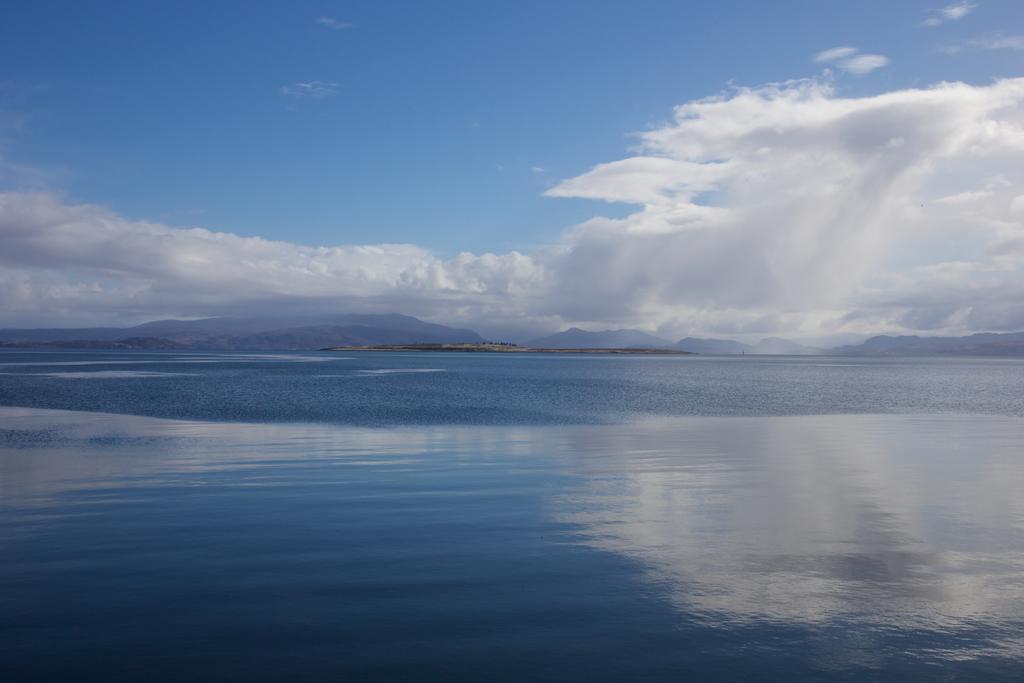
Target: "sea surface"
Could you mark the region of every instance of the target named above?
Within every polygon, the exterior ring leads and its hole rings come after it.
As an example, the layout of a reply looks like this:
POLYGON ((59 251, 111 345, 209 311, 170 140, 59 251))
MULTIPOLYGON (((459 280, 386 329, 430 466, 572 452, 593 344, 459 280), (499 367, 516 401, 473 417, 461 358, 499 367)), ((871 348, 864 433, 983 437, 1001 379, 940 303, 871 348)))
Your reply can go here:
POLYGON ((353 353, 220 354, 2 351, 0 355, 0 680, 152 681, 169 680, 886 680, 1024 680, 1024 360, 353 353))

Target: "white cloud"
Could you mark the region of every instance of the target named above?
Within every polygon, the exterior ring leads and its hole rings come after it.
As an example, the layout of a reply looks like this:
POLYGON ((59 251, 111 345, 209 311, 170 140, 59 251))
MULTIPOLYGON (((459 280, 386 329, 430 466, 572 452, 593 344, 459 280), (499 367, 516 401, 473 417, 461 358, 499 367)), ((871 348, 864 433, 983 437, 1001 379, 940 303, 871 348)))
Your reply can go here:
POLYGON ((964 0, 964 1, 953 3, 933 12, 933 16, 928 17, 923 23, 926 26, 932 27, 937 26, 949 21, 957 21, 963 18, 973 11, 978 5, 964 0))
POLYGON ((815 56, 814 61, 818 63, 833 63, 843 71, 857 75, 865 75, 877 69, 887 66, 891 61, 885 56, 873 54, 861 54, 857 48, 845 46, 828 49, 820 52, 815 56))
POLYGON ((942 197, 933 200, 933 202, 943 204, 953 204, 958 205, 967 204, 992 197, 994 193, 990 190, 980 190, 976 191, 968 191, 942 197))
POLYGON ((840 46, 819 52, 815 57, 814 61, 819 63, 824 62, 832 62, 840 59, 849 57, 854 55, 858 52, 857 48, 846 46, 840 46))
POLYGON ((890 62, 885 56, 873 54, 861 54, 839 62, 839 67, 845 71, 858 75, 864 75, 880 68, 887 66, 890 62))
POLYGON ((530 170, 531 170, 532 173, 537 174, 542 174, 546 172, 546 168, 539 166, 532 166, 530 170))
POLYGON ((342 30, 351 28, 354 26, 352 23, 346 22, 327 16, 321 16, 314 21, 319 24, 333 30, 342 30))
POLYGON ((995 36, 987 38, 975 40, 970 42, 971 46, 994 50, 1003 49, 1024 50, 1024 35, 1013 35, 1009 36, 995 36))
MULTIPOLYGON (((953 296, 953 290, 981 292, 987 265, 1002 254, 985 255, 986 249, 1023 228, 1006 214, 1012 186, 1024 186, 1024 78, 981 87, 947 83, 927 90, 903 90, 866 98, 838 99, 826 83, 807 81, 740 91, 678 106, 674 122, 642 135, 642 155, 604 165, 553 188, 548 194, 640 203, 643 209, 624 219, 593 219, 569 237, 573 248, 560 265, 564 291, 607 311, 619 304, 619 317, 637 311, 675 329, 744 331, 769 319, 779 329, 827 332, 897 328, 918 297, 912 259, 933 252, 936 262, 947 258, 942 246, 952 238, 970 241, 980 254, 977 267, 943 283, 952 307, 962 311, 971 307, 970 297, 953 296), (957 212, 928 200, 973 190, 998 171, 1005 170, 1012 185, 992 184, 992 195, 957 212), (906 278, 885 283, 886 300, 874 299, 875 285, 891 267, 905 268, 906 278)), ((1016 262, 996 278, 1004 285, 1023 289, 1024 278, 1016 262)), ((576 316, 598 315, 585 308, 576 316)))
POLYGON ((964 17, 977 7, 977 5, 966 1, 962 1, 947 6, 940 11, 944 18, 951 21, 955 21, 964 17))
POLYGON ((455 305, 468 298, 484 309, 497 299, 526 292, 531 284, 543 280, 531 258, 515 252, 500 255, 463 253, 445 261, 414 245, 395 244, 313 247, 198 229, 181 229, 150 222, 130 221, 94 205, 68 204, 46 193, 10 193, 0 195, 0 309, 8 314, 41 308, 58 315, 84 307, 95 313, 151 316, 195 310, 200 313, 279 306, 287 308, 302 302, 313 307, 378 305, 405 308, 422 299, 431 299, 434 305, 455 305))
POLYGON ((335 95, 337 91, 338 83, 331 81, 326 81, 315 80, 311 81, 301 81, 280 87, 281 94, 286 96, 298 98, 321 99, 335 95))
POLYGON ((980 87, 955 82, 858 98, 839 98, 827 82, 811 80, 740 89, 678 106, 672 121, 641 134, 639 151, 627 158, 601 164, 548 190, 547 195, 636 204, 637 208, 624 218, 595 217, 571 229, 549 246, 526 253, 436 255, 416 245, 355 245, 314 247, 130 220, 95 206, 69 203, 53 195, 16 192, 0 195, 0 324, 103 322, 302 308, 357 311, 396 311, 488 330, 562 327, 645 327, 669 335, 821 335, 922 330, 949 332, 1024 329, 1024 225, 1019 188, 1024 187, 1024 79, 1009 79, 980 87))
POLYGON ((948 55, 954 56, 968 49, 1005 50, 1024 50, 1024 35, 996 35, 983 38, 969 40, 962 43, 947 46, 940 48, 940 51, 948 55))

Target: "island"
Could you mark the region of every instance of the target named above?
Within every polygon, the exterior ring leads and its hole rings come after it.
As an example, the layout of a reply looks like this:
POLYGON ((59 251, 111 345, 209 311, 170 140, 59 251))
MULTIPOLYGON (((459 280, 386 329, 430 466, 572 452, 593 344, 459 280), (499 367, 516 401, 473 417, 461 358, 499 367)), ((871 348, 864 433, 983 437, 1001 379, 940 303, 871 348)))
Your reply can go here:
POLYGON ((321 351, 361 351, 404 352, 413 351, 485 353, 548 353, 571 354, 618 354, 641 355, 694 355, 690 352, 661 348, 550 348, 526 347, 506 342, 485 342, 483 343, 429 343, 346 345, 322 348, 321 351))

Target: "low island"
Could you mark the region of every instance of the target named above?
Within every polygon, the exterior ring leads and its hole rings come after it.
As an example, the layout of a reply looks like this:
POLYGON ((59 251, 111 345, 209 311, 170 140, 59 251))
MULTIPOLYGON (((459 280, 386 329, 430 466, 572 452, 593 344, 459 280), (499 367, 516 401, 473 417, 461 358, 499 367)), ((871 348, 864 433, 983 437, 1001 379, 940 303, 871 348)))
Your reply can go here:
POLYGON ((485 342, 483 343, 428 343, 349 345, 326 347, 321 351, 369 351, 396 352, 419 351, 509 353, 605 354, 656 355, 693 355, 689 352, 660 348, 548 348, 526 347, 504 342, 485 342))

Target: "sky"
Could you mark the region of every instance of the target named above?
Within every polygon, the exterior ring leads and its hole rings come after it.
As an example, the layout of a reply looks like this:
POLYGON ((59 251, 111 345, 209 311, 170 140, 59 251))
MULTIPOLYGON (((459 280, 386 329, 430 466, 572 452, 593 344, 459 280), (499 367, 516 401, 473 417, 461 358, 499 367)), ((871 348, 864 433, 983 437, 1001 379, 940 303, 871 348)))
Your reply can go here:
POLYGON ((399 312, 516 339, 566 328, 641 328, 668 337, 847 339, 879 333, 944 334, 1024 330, 1024 5, 1018 0, 963 2, 784 2, 573 1, 81 3, 13 0, 0 23, 0 326, 126 325, 159 318, 303 311, 399 312))

